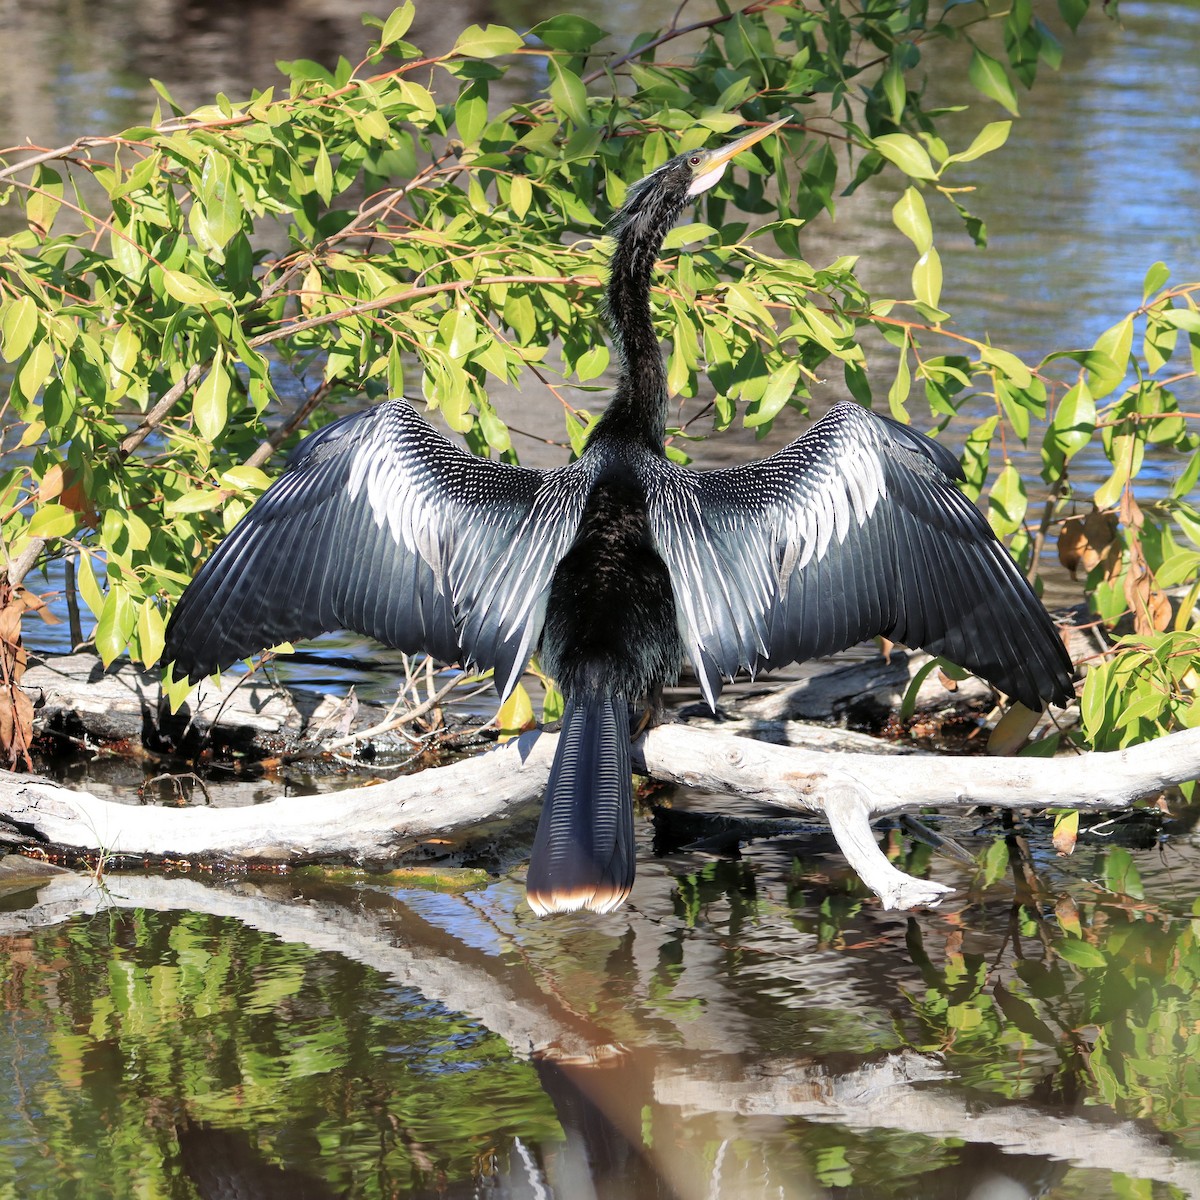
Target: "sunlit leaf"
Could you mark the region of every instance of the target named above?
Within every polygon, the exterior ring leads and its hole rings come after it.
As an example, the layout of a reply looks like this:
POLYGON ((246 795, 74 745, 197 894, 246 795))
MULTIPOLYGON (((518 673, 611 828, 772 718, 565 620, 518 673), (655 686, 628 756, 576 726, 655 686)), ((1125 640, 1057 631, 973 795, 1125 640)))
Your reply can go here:
POLYGON ((223 353, 218 351, 210 370, 196 391, 193 403, 193 413, 198 432, 208 441, 214 441, 225 428, 228 418, 228 398, 230 387, 230 379, 223 362, 223 353))
POLYGON ((914 297, 933 308, 937 308, 940 298, 943 279, 941 261, 936 249, 932 246, 920 256, 912 272, 912 280, 914 297))
POLYGON ((164 269, 162 273, 163 285, 168 295, 182 303, 196 305, 219 304, 223 302, 221 294, 209 285, 179 271, 164 269))
POLYGON ((893 223, 915 246, 919 254, 925 254, 932 246, 932 229, 925 201, 918 189, 910 185, 892 208, 893 223))
POLYGON ((604 31, 581 16, 570 14, 562 14, 540 22, 530 29, 530 35, 537 38, 550 48, 574 52, 586 51, 606 36, 604 31))
POLYGON ((1015 92, 1002 64, 979 49, 975 49, 968 70, 969 80, 980 92, 1001 104, 1005 109, 1015 116, 1019 115, 1015 92))
POLYGON ((411 0, 407 0, 404 4, 394 9, 385 21, 381 32, 380 41, 382 46, 388 46, 400 40, 407 32, 410 27, 415 15, 415 6, 411 0))
POLYGON ((535 727, 536 723, 532 703, 524 685, 518 683, 497 713, 496 722, 501 741, 510 740, 524 731, 535 727))
POLYGON ((931 180, 937 176, 928 152, 923 145, 910 135, 902 134, 888 134, 875 139, 873 144, 880 153, 906 174, 914 178, 931 180))
POLYGON ((1012 126, 1012 121, 999 121, 987 124, 974 139, 967 150, 950 156, 946 162, 967 162, 972 161, 1003 146, 1007 140, 1012 126))
POLYGON ((38 327, 38 313, 36 305, 30 296, 22 295, 4 304, 0 311, 0 333, 2 337, 0 351, 7 362, 16 361, 29 346, 38 327))
POLYGON ((1001 537, 1008 536, 1021 527, 1027 509, 1028 501, 1025 485, 1015 465, 1009 461, 1001 471, 989 492, 988 505, 988 520, 996 534, 1001 537))
POLYGON ((523 40, 519 34, 505 26, 490 24, 485 27, 470 25, 460 34, 453 47, 451 53, 466 57, 485 59, 515 52, 523 46, 523 40))

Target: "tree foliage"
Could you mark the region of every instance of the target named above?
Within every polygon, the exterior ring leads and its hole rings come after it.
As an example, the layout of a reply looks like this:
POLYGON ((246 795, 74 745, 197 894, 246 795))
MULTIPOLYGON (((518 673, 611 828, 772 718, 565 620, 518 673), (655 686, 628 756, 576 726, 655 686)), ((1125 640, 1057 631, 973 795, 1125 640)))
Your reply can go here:
MULTIPOLYGON (((375 26, 375 40, 360 64, 283 63, 283 84, 184 114, 166 89, 148 125, 0 160, 0 353, 9 370, 0 456, 0 533, 15 582, 34 560, 68 554, 101 657, 157 661, 167 612, 203 556, 268 484, 267 462, 344 396, 420 395, 478 453, 514 457, 506 419, 489 398, 489 382, 539 380, 561 400, 566 439, 577 452, 601 407, 609 352, 599 332, 606 222, 630 183, 677 152, 788 113, 787 134, 756 147, 669 240, 654 303, 673 394, 691 398, 710 382, 715 426, 767 427, 786 406, 806 407, 816 381, 838 368, 850 393, 901 418, 959 427, 969 495, 985 498, 993 527, 1029 566, 1064 518, 1063 560, 1086 567, 1088 593, 1102 621, 1132 628, 1128 654, 1167 655, 1171 672, 1098 671, 1084 719, 1094 741, 1110 739, 1112 705, 1172 690, 1170 702, 1123 726, 1136 734, 1196 722, 1194 604, 1200 591, 1200 513, 1189 497, 1200 469, 1200 441, 1176 394, 1200 367, 1200 283, 1172 284, 1163 263, 1150 267, 1139 306, 1088 347, 1052 354, 1038 364, 949 328, 935 234, 959 225, 981 243, 987 231, 962 202, 973 161, 1004 146, 1022 87, 1062 56, 1059 42, 1026 0, 1001 10, 975 0, 932 11, 923 1, 811 8, 771 0, 638 38, 626 53, 610 52, 602 30, 577 15, 551 18, 524 34, 498 25, 468 27, 448 53, 430 58, 404 40, 414 12, 411 1, 375 26), (804 224, 863 185, 894 194, 893 220, 914 246, 911 296, 868 295, 850 257, 810 264, 800 250, 804 224), (966 145, 948 145, 923 86, 930 69, 964 71, 980 95, 978 131, 966 145), (1143 465, 1170 452, 1182 466, 1167 494, 1140 490, 1143 465), (890 379, 868 375, 862 340, 880 334, 895 351, 890 379), (1076 486, 1071 471, 1080 456, 1109 464, 1100 488, 1076 486), (1016 445, 1041 446, 1040 481, 1008 457, 1016 445), (534 99, 501 102, 530 73, 542 81, 534 99), (673 44, 685 34, 700 42, 689 59, 673 44)), ((1084 18, 1087 0, 1059 0, 1070 28, 1084 18)))

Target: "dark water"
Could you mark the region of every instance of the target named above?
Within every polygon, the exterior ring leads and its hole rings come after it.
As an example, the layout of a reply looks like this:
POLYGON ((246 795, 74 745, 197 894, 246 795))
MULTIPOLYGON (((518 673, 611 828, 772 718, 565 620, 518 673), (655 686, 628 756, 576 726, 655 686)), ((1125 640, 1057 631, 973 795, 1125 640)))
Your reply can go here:
MULTIPOLYGON (((629 908, 611 916, 535 920, 513 878, 461 895, 338 887, 306 879, 228 881, 112 875, 100 886, 74 875, 0 901, 0 1051, 11 1068, 0 1118, 0 1178, 18 1181, 20 1197, 684 1197, 1169 1197, 1200 1195, 1200 1005, 1194 849, 1081 850, 1066 864, 1046 860, 1020 905, 1004 882, 983 892, 959 866, 937 859, 932 873, 961 888, 942 911, 914 917, 879 911, 822 835, 754 845, 738 861, 685 852, 644 860, 629 908)), ((972 850, 988 841, 957 828, 972 850)))
MULTIPOLYGON (((983 890, 975 874, 895 834, 882 834, 902 864, 960 888, 941 910, 912 917, 880 911, 824 836, 752 844, 738 860, 682 850, 656 858, 645 819, 638 883, 629 906, 616 915, 534 921, 513 878, 461 896, 341 886, 304 878, 70 878, 0 897, 0 1060, 8 1064, 0 1113, 0 1199, 124 1197, 673 1197, 1156 1198, 1200 1195, 1199 862, 1185 836, 1132 851, 1093 843, 1060 861, 1040 828, 1012 847, 1030 863, 983 890)), ((1163 258, 1179 280, 1200 278, 1196 133, 1200 126, 1200 5, 1151 1, 1122 5, 1120 26, 1091 18, 1067 49, 1062 74, 1042 76, 1007 149, 972 166, 992 250, 980 253, 936 211, 947 298, 962 328, 1027 356, 1090 342, 1139 302, 1145 269, 1163 258)), ((271 82, 271 61, 361 47, 356 4, 119 2, 0 5, 0 142, 54 144, 144 120, 153 103, 146 77, 162 77, 185 104, 271 82)), ((818 263, 861 241, 874 247, 860 269, 880 292, 906 293, 911 256, 886 212, 865 193, 844 207, 838 226, 814 227, 806 253, 818 263)), ((414 39, 433 50, 471 21, 531 22, 546 13, 539 6, 419 3, 414 39)), ((602 25, 660 23, 675 6, 574 6, 602 25)), ((982 821, 949 823, 968 850, 982 855, 996 831, 982 821)), ((328 654, 312 674, 346 683, 347 663, 328 654)), ((730 437, 715 456, 749 453, 750 439, 730 437)), ((47 649, 63 645, 59 627, 33 633, 47 649)))

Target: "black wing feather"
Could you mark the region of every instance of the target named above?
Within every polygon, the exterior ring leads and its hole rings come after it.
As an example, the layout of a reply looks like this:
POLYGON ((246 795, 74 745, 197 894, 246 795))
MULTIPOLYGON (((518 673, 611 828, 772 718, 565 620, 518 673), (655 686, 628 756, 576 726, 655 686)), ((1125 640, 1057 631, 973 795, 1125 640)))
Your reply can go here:
POLYGON ((767 460, 709 473, 683 471, 664 461, 649 467, 646 481, 652 535, 671 572, 683 638, 711 704, 737 669, 762 670, 835 652, 877 634, 947 657, 983 677, 1032 708, 1068 699, 1073 692, 1071 663, 1052 620, 977 508, 953 484, 962 477, 958 462, 946 448, 904 426, 850 403, 838 404, 797 440, 767 460))
POLYGON ((175 676, 197 680, 269 646, 340 628, 352 629, 407 652, 425 651, 444 661, 497 670, 497 688, 507 694, 537 644, 553 567, 573 538, 591 480, 581 464, 544 473, 473 456, 439 434, 405 401, 389 401, 329 425, 300 444, 284 472, 217 549, 182 596, 169 622, 163 660, 175 664, 175 676))

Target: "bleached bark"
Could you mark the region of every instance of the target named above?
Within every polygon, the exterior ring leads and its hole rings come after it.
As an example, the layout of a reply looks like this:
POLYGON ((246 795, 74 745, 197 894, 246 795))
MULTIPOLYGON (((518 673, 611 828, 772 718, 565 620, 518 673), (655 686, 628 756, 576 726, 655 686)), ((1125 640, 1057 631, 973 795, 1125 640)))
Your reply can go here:
MULTIPOLYGON (((876 845, 870 820, 919 807, 1075 808, 1090 812, 1121 809, 1170 785, 1200 776, 1200 730, 1189 730, 1123 751, 1054 759, 828 754, 765 744, 721 732, 667 724, 652 731, 634 748, 635 768, 655 778, 826 818, 852 866, 889 909, 936 903, 948 889, 940 883, 912 878, 893 868, 876 845)), ((0 773, 0 819, 42 842, 98 853, 173 858, 213 857, 253 862, 294 863, 339 857, 361 862, 391 860, 423 839, 518 812, 541 796, 553 754, 555 734, 530 733, 504 746, 454 764, 368 786, 315 796, 292 796, 245 808, 174 808, 117 804, 26 776, 0 773)))

